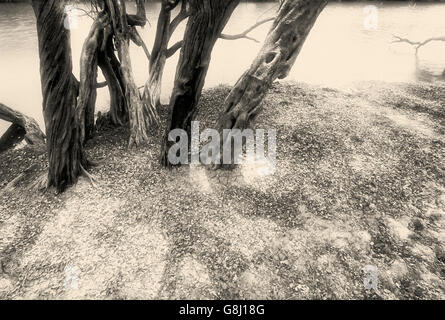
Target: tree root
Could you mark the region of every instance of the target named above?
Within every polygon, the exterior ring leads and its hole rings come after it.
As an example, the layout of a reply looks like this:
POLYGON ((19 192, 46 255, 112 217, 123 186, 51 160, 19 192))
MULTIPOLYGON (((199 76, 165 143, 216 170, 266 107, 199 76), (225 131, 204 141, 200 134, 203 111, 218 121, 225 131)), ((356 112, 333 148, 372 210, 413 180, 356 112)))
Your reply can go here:
POLYGON ((93 175, 89 173, 88 172, 81 164, 80 167, 80 168, 82 175, 88 179, 93 187, 96 188, 97 188, 96 182, 98 184, 100 184, 99 180, 93 175))
POLYGON ((29 190, 40 191, 46 190, 48 187, 48 174, 45 170, 45 172, 39 176, 36 180, 29 185, 29 190))

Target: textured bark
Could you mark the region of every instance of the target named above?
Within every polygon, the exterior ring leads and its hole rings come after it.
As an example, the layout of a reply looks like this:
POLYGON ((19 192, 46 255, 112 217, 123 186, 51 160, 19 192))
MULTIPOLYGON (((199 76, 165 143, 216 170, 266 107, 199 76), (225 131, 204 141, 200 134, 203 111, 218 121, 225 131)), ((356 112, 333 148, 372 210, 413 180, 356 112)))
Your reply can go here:
MULTIPOLYGON (((125 98, 129 113, 130 134, 129 147, 141 145, 148 140, 148 129, 152 122, 151 113, 143 102, 137 86, 135 82, 132 67, 129 50, 129 43, 131 36, 131 27, 129 24, 129 19, 126 13, 125 1, 121 0, 105 0, 105 9, 108 13, 112 22, 114 38, 114 42, 119 55, 119 59, 121 63, 122 79, 124 83, 125 93, 125 98)), ((142 6, 138 5, 138 14, 145 14, 145 10, 142 12, 142 6)), ((139 0, 138 4, 144 2, 139 0)))
POLYGON ((47 138, 47 148, 49 164, 48 179, 48 186, 54 186, 59 192, 63 191, 66 187, 75 183, 81 171, 81 166, 87 163, 82 150, 81 131, 76 119, 77 84, 72 72, 72 61, 70 43, 70 32, 64 26, 65 17, 64 12, 65 1, 51 0, 33 0, 32 4, 37 20, 37 28, 39 47, 41 81, 43 100, 43 109, 47 138))
POLYGON ((196 107, 200 97, 209 65, 213 48, 217 40, 234 10, 238 4, 240 0, 190 0, 191 12, 186 29, 177 69, 174 87, 170 103, 170 115, 165 134, 161 154, 161 161, 163 165, 170 166, 167 156, 169 148, 174 142, 168 141, 168 135, 171 130, 178 128, 189 131, 191 122, 196 111, 196 107))
POLYGON ((104 30, 105 26, 108 21, 106 16, 104 14, 100 14, 92 26, 90 32, 85 41, 82 50, 80 62, 80 70, 79 93, 77 104, 77 112, 76 116, 79 122, 81 130, 81 140, 84 141, 92 137, 94 130, 94 117, 97 92, 96 86, 97 82, 98 55, 104 36, 104 30))
POLYGON ((13 123, 0 139, 0 151, 6 150, 20 142, 24 139, 29 144, 38 147, 45 145, 45 136, 36 121, 32 118, 27 116, 0 103, 0 119, 13 123))
POLYGON ((175 23, 172 26, 171 17, 171 12, 178 4, 180 0, 163 0, 162 3, 157 26, 155 39, 150 59, 149 73, 149 77, 145 85, 142 99, 147 109, 152 112, 152 116, 158 124, 160 121, 156 110, 160 103, 162 78, 167 58, 168 50, 168 45, 171 35, 171 28, 174 30, 181 20, 186 18, 186 2, 184 1, 180 12, 174 20, 175 23))
POLYGON ((115 56, 113 43, 110 30, 110 32, 105 32, 104 37, 104 43, 98 55, 98 64, 106 80, 108 86, 110 97, 110 120, 115 125, 122 126, 128 122, 128 109, 125 97, 125 88, 120 63, 116 56, 115 56))
POLYGON ((241 129, 246 128, 251 120, 257 116, 260 104, 275 79, 282 79, 286 77, 291 69, 305 41, 317 18, 328 1, 322 0, 284 0, 281 4, 280 9, 271 29, 268 34, 261 50, 248 70, 240 78, 224 102, 224 111, 217 123, 218 130, 237 128, 241 129))

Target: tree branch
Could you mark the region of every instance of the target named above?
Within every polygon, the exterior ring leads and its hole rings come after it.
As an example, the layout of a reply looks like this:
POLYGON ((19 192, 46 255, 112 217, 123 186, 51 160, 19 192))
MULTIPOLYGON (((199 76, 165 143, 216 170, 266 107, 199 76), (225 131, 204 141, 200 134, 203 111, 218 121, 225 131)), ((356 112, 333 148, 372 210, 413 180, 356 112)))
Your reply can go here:
POLYGON ((167 50, 166 57, 169 58, 175 54, 183 45, 184 41, 182 40, 177 42, 173 45, 167 50))
POLYGON ((95 88, 98 89, 103 88, 107 86, 108 86, 108 85, 107 81, 103 81, 105 82, 96 83, 95 88))
POLYGON ((135 27, 131 27, 130 30, 130 37, 131 39, 137 46, 142 47, 149 61, 150 61, 151 57, 151 55, 148 49, 148 48, 142 38, 137 31, 135 27))
POLYGON ((180 24, 180 23, 186 19, 190 16, 190 11, 191 10, 187 9, 187 0, 182 0, 181 9, 177 16, 171 21, 169 29, 169 39, 170 39, 174 32, 180 24))
POLYGON ((436 41, 445 41, 445 36, 437 37, 432 37, 427 39, 423 41, 413 41, 406 38, 398 37, 400 36, 393 35, 394 39, 395 38, 391 43, 407 43, 413 46, 414 46, 416 52, 416 56, 420 48, 431 42, 436 41))
POLYGON ((252 37, 248 36, 248 34, 258 27, 268 22, 275 20, 274 16, 269 18, 265 19, 258 22, 243 32, 242 33, 233 35, 221 34, 219 38, 226 40, 230 40, 245 39, 251 40, 255 42, 259 43, 259 41, 252 37))

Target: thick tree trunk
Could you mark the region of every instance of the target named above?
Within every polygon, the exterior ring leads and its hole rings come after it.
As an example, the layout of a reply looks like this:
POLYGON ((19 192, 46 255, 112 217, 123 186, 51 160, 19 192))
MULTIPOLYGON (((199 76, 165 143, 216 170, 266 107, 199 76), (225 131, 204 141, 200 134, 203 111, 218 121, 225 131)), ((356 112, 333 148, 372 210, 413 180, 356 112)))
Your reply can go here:
POLYGON ((241 129, 246 128, 251 120, 257 116, 260 104, 275 79, 282 79, 287 76, 318 16, 326 4, 326 0, 284 0, 281 4, 280 9, 271 29, 269 32, 262 48, 250 67, 237 82, 224 102, 224 111, 217 123, 218 130, 237 128, 241 129))
POLYGON ((55 0, 33 0, 32 4, 37 20, 37 29, 39 45, 41 82, 43 98, 43 109, 47 138, 47 147, 49 163, 48 186, 54 186, 59 192, 63 191, 66 187, 75 183, 81 171, 82 167, 86 165, 86 161, 82 148, 81 130, 76 117, 77 84, 72 72, 72 63, 70 43, 70 31, 64 27, 65 18, 64 9, 65 1, 55 0))
POLYGON ((190 0, 191 13, 187 25, 176 74, 175 83, 170 103, 170 115, 165 134, 162 148, 161 161, 163 165, 167 166, 171 165, 168 160, 168 151, 173 142, 168 141, 168 135, 171 130, 179 128, 189 131, 191 122, 194 116, 199 98, 200 97, 211 58, 211 53, 216 42, 231 15, 238 4, 240 0, 190 0))
POLYGON ((0 103, 0 119, 13 123, 10 127, 3 135, 0 139, 0 152, 9 149, 24 139, 29 144, 38 147, 45 146, 45 136, 37 123, 34 119, 27 116, 0 103))

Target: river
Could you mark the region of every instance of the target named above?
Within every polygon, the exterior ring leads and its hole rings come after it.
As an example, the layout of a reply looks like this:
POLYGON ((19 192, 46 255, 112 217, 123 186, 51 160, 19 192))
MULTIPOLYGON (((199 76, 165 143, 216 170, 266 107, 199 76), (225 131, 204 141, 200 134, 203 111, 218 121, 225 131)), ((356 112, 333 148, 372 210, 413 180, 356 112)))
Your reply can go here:
MULTIPOLYGON (((434 36, 443 36, 445 31, 445 4, 414 4, 395 2, 378 4, 375 9, 367 7, 373 3, 330 3, 319 17, 288 78, 290 80, 330 86, 341 86, 357 81, 371 81, 406 82, 435 80, 445 67, 445 42, 433 42, 421 50, 416 68, 413 48, 408 44, 391 43, 394 34, 419 41, 434 36)), ((43 126, 37 40, 34 14, 29 4, 0 4, 0 102, 34 117, 43 126)), ((215 47, 205 86, 210 87, 220 84, 233 84, 251 62, 262 45, 248 40, 229 41, 220 39, 215 47)), ((241 32, 259 20, 271 16, 276 8, 276 3, 256 3, 242 2, 228 24, 224 32, 233 34, 241 32)), ((77 27, 72 30, 72 43, 74 72, 78 77, 80 51, 92 21, 88 16, 80 16, 77 27)), ((131 55, 137 83, 143 85, 148 73, 148 63, 142 49, 133 46, 131 55)), ((152 45, 155 31, 157 14, 161 5, 151 2, 147 7, 149 24, 140 32, 150 48, 152 45)), ((169 60, 165 71, 162 100, 167 103, 172 88, 178 54, 169 60)), ((99 90, 97 110, 108 109, 109 100, 107 88, 99 90)), ((265 36, 270 24, 256 29, 251 35, 261 41, 265 36)), ((173 36, 172 43, 179 39, 185 27, 182 25, 173 36)), ((0 120, 0 133, 5 130, 7 123, 0 120)), ((130 3, 129 8, 134 11, 134 4, 130 3)))

